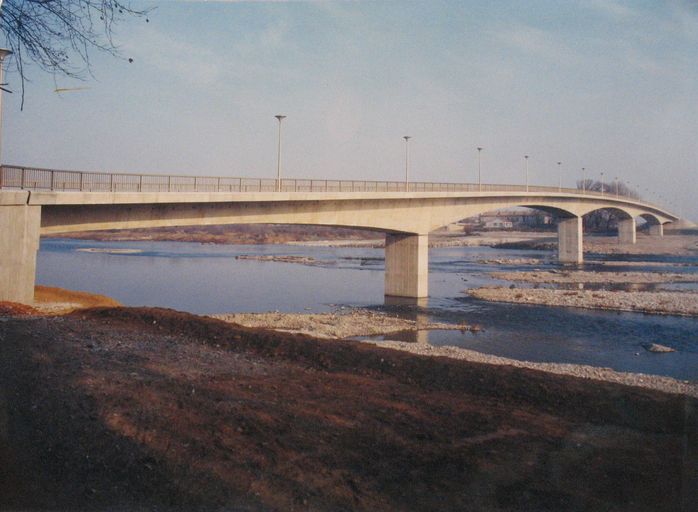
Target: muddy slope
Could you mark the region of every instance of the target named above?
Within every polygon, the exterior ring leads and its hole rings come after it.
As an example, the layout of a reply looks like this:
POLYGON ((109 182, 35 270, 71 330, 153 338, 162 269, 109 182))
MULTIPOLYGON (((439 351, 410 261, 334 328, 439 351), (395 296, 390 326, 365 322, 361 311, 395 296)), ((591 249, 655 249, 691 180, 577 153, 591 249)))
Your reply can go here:
POLYGON ((220 321, 165 310, 117 308, 74 313, 71 317, 4 318, 0 326, 0 509, 314 510, 695 510, 697 448, 695 399, 528 370, 417 356, 351 342, 328 341, 232 326, 220 321))

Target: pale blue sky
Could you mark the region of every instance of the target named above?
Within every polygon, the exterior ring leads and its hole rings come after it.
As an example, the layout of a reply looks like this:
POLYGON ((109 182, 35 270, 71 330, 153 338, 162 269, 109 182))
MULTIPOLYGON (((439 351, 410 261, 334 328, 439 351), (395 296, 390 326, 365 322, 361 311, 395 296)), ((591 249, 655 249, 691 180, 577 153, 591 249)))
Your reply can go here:
MULTIPOLYGON (((400 180, 404 177, 404 135, 411 135, 411 175, 418 181, 476 181, 478 145, 483 146, 483 174, 486 182, 523 182, 523 154, 529 154, 532 183, 557 185, 556 161, 563 161, 564 185, 572 186, 585 166, 590 177, 617 176, 642 189, 657 190, 676 211, 698 220, 698 3, 687 1, 580 0, 576 1, 423 1, 261 2, 164 0, 132 3, 137 7, 157 6, 148 23, 138 19, 119 25, 115 40, 134 64, 94 55, 94 78, 82 84, 31 70, 25 111, 19 112, 19 94, 5 95, 3 161, 10 163, 91 170, 272 177, 276 169, 277 114, 284 114, 284 176, 400 180), (88 86, 87 90, 55 94, 56 87, 88 86)), ((11 89, 18 90, 18 76, 8 74, 11 89)))

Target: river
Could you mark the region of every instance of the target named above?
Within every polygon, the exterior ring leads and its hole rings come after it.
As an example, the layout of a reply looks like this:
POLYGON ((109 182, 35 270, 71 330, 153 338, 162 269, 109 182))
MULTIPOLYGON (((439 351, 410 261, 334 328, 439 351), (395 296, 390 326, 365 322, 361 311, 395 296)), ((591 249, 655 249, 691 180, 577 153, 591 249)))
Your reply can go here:
MULTIPOLYGON (((434 331, 428 333, 428 342, 434 345, 454 345, 490 354, 523 360, 594 365, 618 370, 662 375, 698 382, 698 319, 691 318, 538 306, 489 303, 470 298, 463 291, 469 287, 511 283, 493 280, 487 273, 497 270, 531 270, 532 266, 490 265, 480 261, 497 258, 553 258, 550 252, 493 249, 485 247, 430 248, 430 297, 426 305, 385 305, 383 293, 383 249, 310 247, 291 245, 221 245, 173 242, 102 242, 66 239, 43 239, 37 263, 37 283, 107 295, 129 306, 157 306, 203 314, 233 312, 320 312, 355 306, 376 308, 407 316, 421 315, 436 321, 477 324, 483 328, 482 332, 434 331), (313 265, 235 258, 242 256, 289 255, 316 259, 313 265), (656 342, 674 348, 677 352, 660 354, 645 351, 643 345, 656 342)), ((653 266, 613 267, 612 270, 698 272, 698 258, 642 257, 642 261, 673 261, 697 265, 666 268, 653 266)), ((601 260, 608 257, 587 254, 588 259, 601 260)), ((541 264, 535 268, 551 268, 554 264, 541 264)), ((602 269, 591 263, 588 267, 602 269)))

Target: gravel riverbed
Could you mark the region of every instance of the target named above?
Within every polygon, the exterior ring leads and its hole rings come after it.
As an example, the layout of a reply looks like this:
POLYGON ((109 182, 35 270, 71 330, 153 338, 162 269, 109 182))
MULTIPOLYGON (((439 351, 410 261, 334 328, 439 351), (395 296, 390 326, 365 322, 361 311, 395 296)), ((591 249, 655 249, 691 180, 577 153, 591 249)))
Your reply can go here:
POLYGON ((646 283, 698 282, 698 274, 689 273, 685 274, 665 272, 614 272, 570 271, 555 271, 528 271, 506 272, 493 272, 489 275, 495 278, 504 280, 537 283, 621 283, 625 284, 646 283))
POLYGON ((458 330, 465 331, 478 329, 478 327, 465 324, 458 324, 438 323, 406 319, 382 313, 353 308, 330 313, 281 313, 277 312, 259 313, 235 313, 211 315, 211 317, 235 324, 247 327, 272 329, 278 331, 310 335, 319 338, 344 338, 360 336, 373 336, 405 331, 424 330, 458 330))
POLYGON ((532 289, 496 287, 483 287, 475 289, 468 290, 469 295, 482 300, 520 304, 529 304, 546 305, 560 307, 574 307, 592 309, 598 309, 684 316, 698 316, 698 293, 659 291, 659 292, 579 290, 574 291, 551 289, 532 289))

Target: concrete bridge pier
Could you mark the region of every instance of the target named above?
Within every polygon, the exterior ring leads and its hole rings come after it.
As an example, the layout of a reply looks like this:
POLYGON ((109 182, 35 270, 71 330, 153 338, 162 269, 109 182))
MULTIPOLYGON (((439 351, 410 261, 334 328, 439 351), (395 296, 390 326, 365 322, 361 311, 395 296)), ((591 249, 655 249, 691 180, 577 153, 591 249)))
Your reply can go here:
POLYGON ((619 243, 626 244, 636 244, 636 223, 634 218, 630 218, 628 219, 622 219, 618 221, 618 239, 619 243))
POLYGON ((648 228, 649 228, 649 234, 650 236, 654 236, 663 237, 663 225, 658 223, 659 224, 650 224, 648 228))
POLYGON ((29 304, 33 303, 37 252, 39 247, 41 212, 41 206, 29 206, 24 205, 0 205, 0 301, 8 301, 29 304))
POLYGON ((399 234, 387 233, 385 240, 385 296, 420 298, 428 297, 428 234, 399 234))
POLYGON ((583 262, 583 241, 582 218, 578 216, 572 217, 563 217, 558 219, 558 263, 579 264, 583 262))

